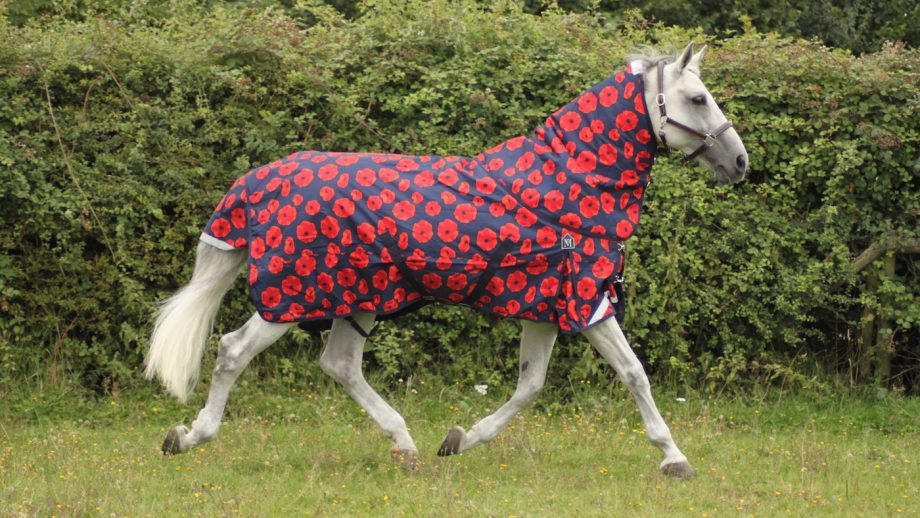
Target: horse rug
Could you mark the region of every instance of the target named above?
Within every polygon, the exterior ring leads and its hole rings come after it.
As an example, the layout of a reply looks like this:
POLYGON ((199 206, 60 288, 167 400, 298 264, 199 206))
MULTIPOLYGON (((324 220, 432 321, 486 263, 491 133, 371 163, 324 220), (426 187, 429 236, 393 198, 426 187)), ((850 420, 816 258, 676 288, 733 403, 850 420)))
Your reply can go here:
POLYGON ((274 322, 327 321, 363 310, 386 318, 432 301, 467 305, 487 314, 545 322, 555 322, 563 333, 577 333, 617 313, 623 301, 619 285, 623 264, 623 243, 635 232, 657 146, 644 101, 642 76, 627 70, 611 76, 553 113, 531 135, 514 137, 474 157, 304 151, 254 169, 237 179, 215 210, 200 239, 225 250, 248 247, 248 281, 251 297, 263 319, 274 322))

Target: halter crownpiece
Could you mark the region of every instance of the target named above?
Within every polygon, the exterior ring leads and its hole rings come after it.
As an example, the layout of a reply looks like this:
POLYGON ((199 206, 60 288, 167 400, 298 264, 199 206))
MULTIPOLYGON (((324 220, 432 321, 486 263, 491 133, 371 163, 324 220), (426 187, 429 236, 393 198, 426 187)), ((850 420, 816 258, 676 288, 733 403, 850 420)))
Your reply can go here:
POLYGON ((702 144, 689 154, 684 156, 684 161, 689 161, 706 152, 714 145, 718 137, 734 125, 728 119, 714 130, 707 133, 702 132, 677 121, 671 118, 667 115, 665 94, 664 93, 664 69, 666 65, 664 61, 659 61, 657 65, 657 70, 658 86, 659 92, 656 97, 656 103, 659 108, 660 114, 659 137, 667 150, 667 142, 664 130, 666 125, 670 124, 699 137, 703 139, 702 144))

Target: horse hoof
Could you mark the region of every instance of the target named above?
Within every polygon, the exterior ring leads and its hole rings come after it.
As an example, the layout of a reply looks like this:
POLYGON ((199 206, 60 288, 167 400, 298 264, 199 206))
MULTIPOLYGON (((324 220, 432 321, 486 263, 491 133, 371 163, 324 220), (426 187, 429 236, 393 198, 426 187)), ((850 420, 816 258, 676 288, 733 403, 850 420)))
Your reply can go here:
POLYGON ((444 440, 440 446, 438 452, 438 456, 448 456, 460 453, 461 442, 466 433, 460 426, 455 426, 449 430, 444 440))
POLYGON ((173 455, 183 453, 184 451, 181 447, 181 438, 188 434, 188 429, 184 426, 178 426, 169 430, 165 438, 161 448, 162 455, 173 455))
POLYGON ((678 479, 693 478, 696 474, 695 469, 686 461, 680 461, 668 464, 661 467, 662 473, 670 477, 678 479))
POLYGON ((395 448, 391 450, 391 456, 393 460, 403 468, 409 471, 418 471, 420 468, 420 459, 417 451, 395 448))

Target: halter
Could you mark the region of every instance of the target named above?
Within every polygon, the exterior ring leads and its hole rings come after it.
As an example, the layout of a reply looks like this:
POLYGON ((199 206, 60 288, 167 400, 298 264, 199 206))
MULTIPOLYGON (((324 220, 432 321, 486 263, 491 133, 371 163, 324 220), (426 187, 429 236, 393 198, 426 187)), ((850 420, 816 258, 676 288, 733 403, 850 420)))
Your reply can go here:
POLYGON ((667 150, 667 143, 664 131, 666 125, 670 124, 699 137, 703 139, 702 143, 692 152, 684 157, 684 161, 689 161, 706 152, 715 144, 717 138, 722 135, 725 131, 732 127, 732 123, 727 120, 714 130, 707 133, 697 130, 668 117, 665 103, 664 84, 664 69, 666 65, 664 61, 659 61, 657 65, 657 73, 659 93, 656 97, 656 103, 659 107, 661 120, 660 119, 659 138, 667 150))

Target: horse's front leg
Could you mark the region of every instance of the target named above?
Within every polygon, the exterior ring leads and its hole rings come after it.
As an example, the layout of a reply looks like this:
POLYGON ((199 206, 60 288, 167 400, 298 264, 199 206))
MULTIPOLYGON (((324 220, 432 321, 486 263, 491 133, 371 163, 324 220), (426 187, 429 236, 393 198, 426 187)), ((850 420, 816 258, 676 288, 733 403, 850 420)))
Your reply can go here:
POLYGON ((519 380, 512 398, 491 415, 484 418, 473 426, 468 432, 458 426, 451 429, 439 448, 438 455, 443 456, 456 454, 493 439, 520 409, 532 402, 544 384, 549 361, 559 328, 555 324, 539 323, 523 321, 520 348, 519 380))
MULTIPOLYGON (((405 468, 416 470, 419 466, 418 451, 409 433, 404 418, 384 400, 365 380, 362 370, 362 357, 365 340, 348 322, 342 319, 335 319, 320 361, 322 369, 339 383, 344 389, 368 414, 394 442, 394 447, 391 451, 392 458, 405 468)), ((357 313, 353 321, 364 330, 371 330, 376 317, 369 313, 357 313)))
POLYGON ((625 383, 636 400, 645 425, 649 440, 663 452, 665 457, 660 466, 663 473, 678 478, 692 477, 696 473, 685 456, 678 448, 673 439, 669 430, 657 408, 650 390, 650 384, 642 365, 629 345, 620 327, 615 318, 608 319, 583 333, 597 350, 616 371, 621 381, 625 383))

